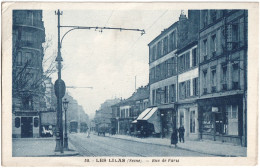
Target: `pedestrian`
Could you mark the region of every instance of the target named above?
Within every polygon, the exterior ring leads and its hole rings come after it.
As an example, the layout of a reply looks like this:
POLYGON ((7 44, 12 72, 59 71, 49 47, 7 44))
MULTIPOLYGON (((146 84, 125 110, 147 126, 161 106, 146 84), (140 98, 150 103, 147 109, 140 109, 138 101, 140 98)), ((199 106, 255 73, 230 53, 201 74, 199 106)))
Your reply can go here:
POLYGON ((174 129, 171 136, 171 145, 175 145, 175 149, 177 147, 178 139, 177 131, 178 130, 174 129))
POLYGON ((178 129, 179 135, 179 139, 180 143, 182 140, 184 144, 184 136, 185 130, 184 126, 182 126, 178 129))

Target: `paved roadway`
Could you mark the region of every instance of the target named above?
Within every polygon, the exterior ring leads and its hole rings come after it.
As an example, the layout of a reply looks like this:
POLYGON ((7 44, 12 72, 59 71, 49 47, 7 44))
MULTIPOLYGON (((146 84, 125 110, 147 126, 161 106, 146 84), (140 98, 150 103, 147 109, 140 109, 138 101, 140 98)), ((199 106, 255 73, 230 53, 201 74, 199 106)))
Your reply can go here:
POLYGON ((210 156, 204 154, 173 148, 168 147, 170 146, 164 146, 149 144, 144 143, 125 140, 108 137, 99 136, 91 134, 89 139, 86 134, 69 134, 69 140, 80 154, 82 156, 101 156, 124 157, 151 157, 174 156, 182 156, 197 157, 210 156))

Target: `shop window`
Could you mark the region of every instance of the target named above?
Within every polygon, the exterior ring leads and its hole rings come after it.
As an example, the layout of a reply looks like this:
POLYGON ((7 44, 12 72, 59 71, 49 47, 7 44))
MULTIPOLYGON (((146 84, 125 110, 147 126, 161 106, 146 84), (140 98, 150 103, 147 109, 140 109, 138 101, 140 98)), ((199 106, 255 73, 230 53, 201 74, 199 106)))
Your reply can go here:
POLYGON ((182 110, 180 113, 180 126, 184 126, 184 114, 182 110))
POLYGON ((202 129, 203 132, 206 133, 212 133, 213 131, 213 126, 212 117, 212 113, 210 112, 206 112, 204 113, 203 114, 202 129))
POLYGON ((36 117, 34 119, 34 127, 38 127, 39 125, 39 119, 40 118, 36 117))
POLYGON ((227 127, 227 134, 230 135, 238 135, 238 105, 227 105, 226 109, 227 111, 228 124, 227 127))
POLYGON ((17 117, 15 119, 15 127, 18 128, 20 127, 20 119, 21 118, 17 117))
POLYGON ((191 111, 190 114, 190 133, 195 133, 195 111, 191 111))

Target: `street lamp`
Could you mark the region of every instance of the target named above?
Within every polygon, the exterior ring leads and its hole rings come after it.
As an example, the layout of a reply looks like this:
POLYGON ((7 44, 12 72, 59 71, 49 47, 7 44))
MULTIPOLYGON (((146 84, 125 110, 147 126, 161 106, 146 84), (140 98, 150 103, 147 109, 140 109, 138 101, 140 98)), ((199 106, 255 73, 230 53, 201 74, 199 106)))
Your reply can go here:
POLYGON ((64 150, 68 150, 68 144, 67 129, 67 112, 69 101, 67 101, 66 97, 63 102, 63 107, 65 111, 65 130, 64 145, 64 150))

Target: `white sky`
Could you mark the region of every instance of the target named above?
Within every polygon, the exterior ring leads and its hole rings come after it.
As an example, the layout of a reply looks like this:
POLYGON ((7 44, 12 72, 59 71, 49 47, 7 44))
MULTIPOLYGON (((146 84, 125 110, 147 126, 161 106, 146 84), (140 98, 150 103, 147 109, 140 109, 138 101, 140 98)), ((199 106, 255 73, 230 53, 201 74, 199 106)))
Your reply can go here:
MULTIPOLYGON (((63 11, 61 18, 61 25, 92 26, 99 26, 145 29, 146 34, 141 37, 141 32, 129 31, 103 30, 103 33, 93 30, 75 30, 67 34, 63 41, 61 53, 63 58, 63 63, 62 78, 65 82, 67 86, 86 87, 91 86, 95 89, 68 89, 69 93, 82 105, 86 113, 93 117, 95 112, 105 100, 117 97, 128 98, 134 92, 135 86, 135 76, 137 76, 137 87, 148 84, 149 80, 149 64, 148 66, 149 52, 148 43, 161 33, 161 31, 177 21, 181 11, 161 10, 130 11, 110 10, 88 10, 82 11, 71 10, 69 11, 63 11)), ((51 56, 56 58, 57 48, 57 15, 52 11, 43 11, 43 19, 45 27, 46 39, 52 39, 52 45, 45 54, 45 58, 51 56)), ((61 28, 61 36, 69 29, 65 28, 61 28)), ((54 83, 57 78, 56 73, 51 76, 54 83)), ((48 67, 48 62, 44 68, 48 67)))

